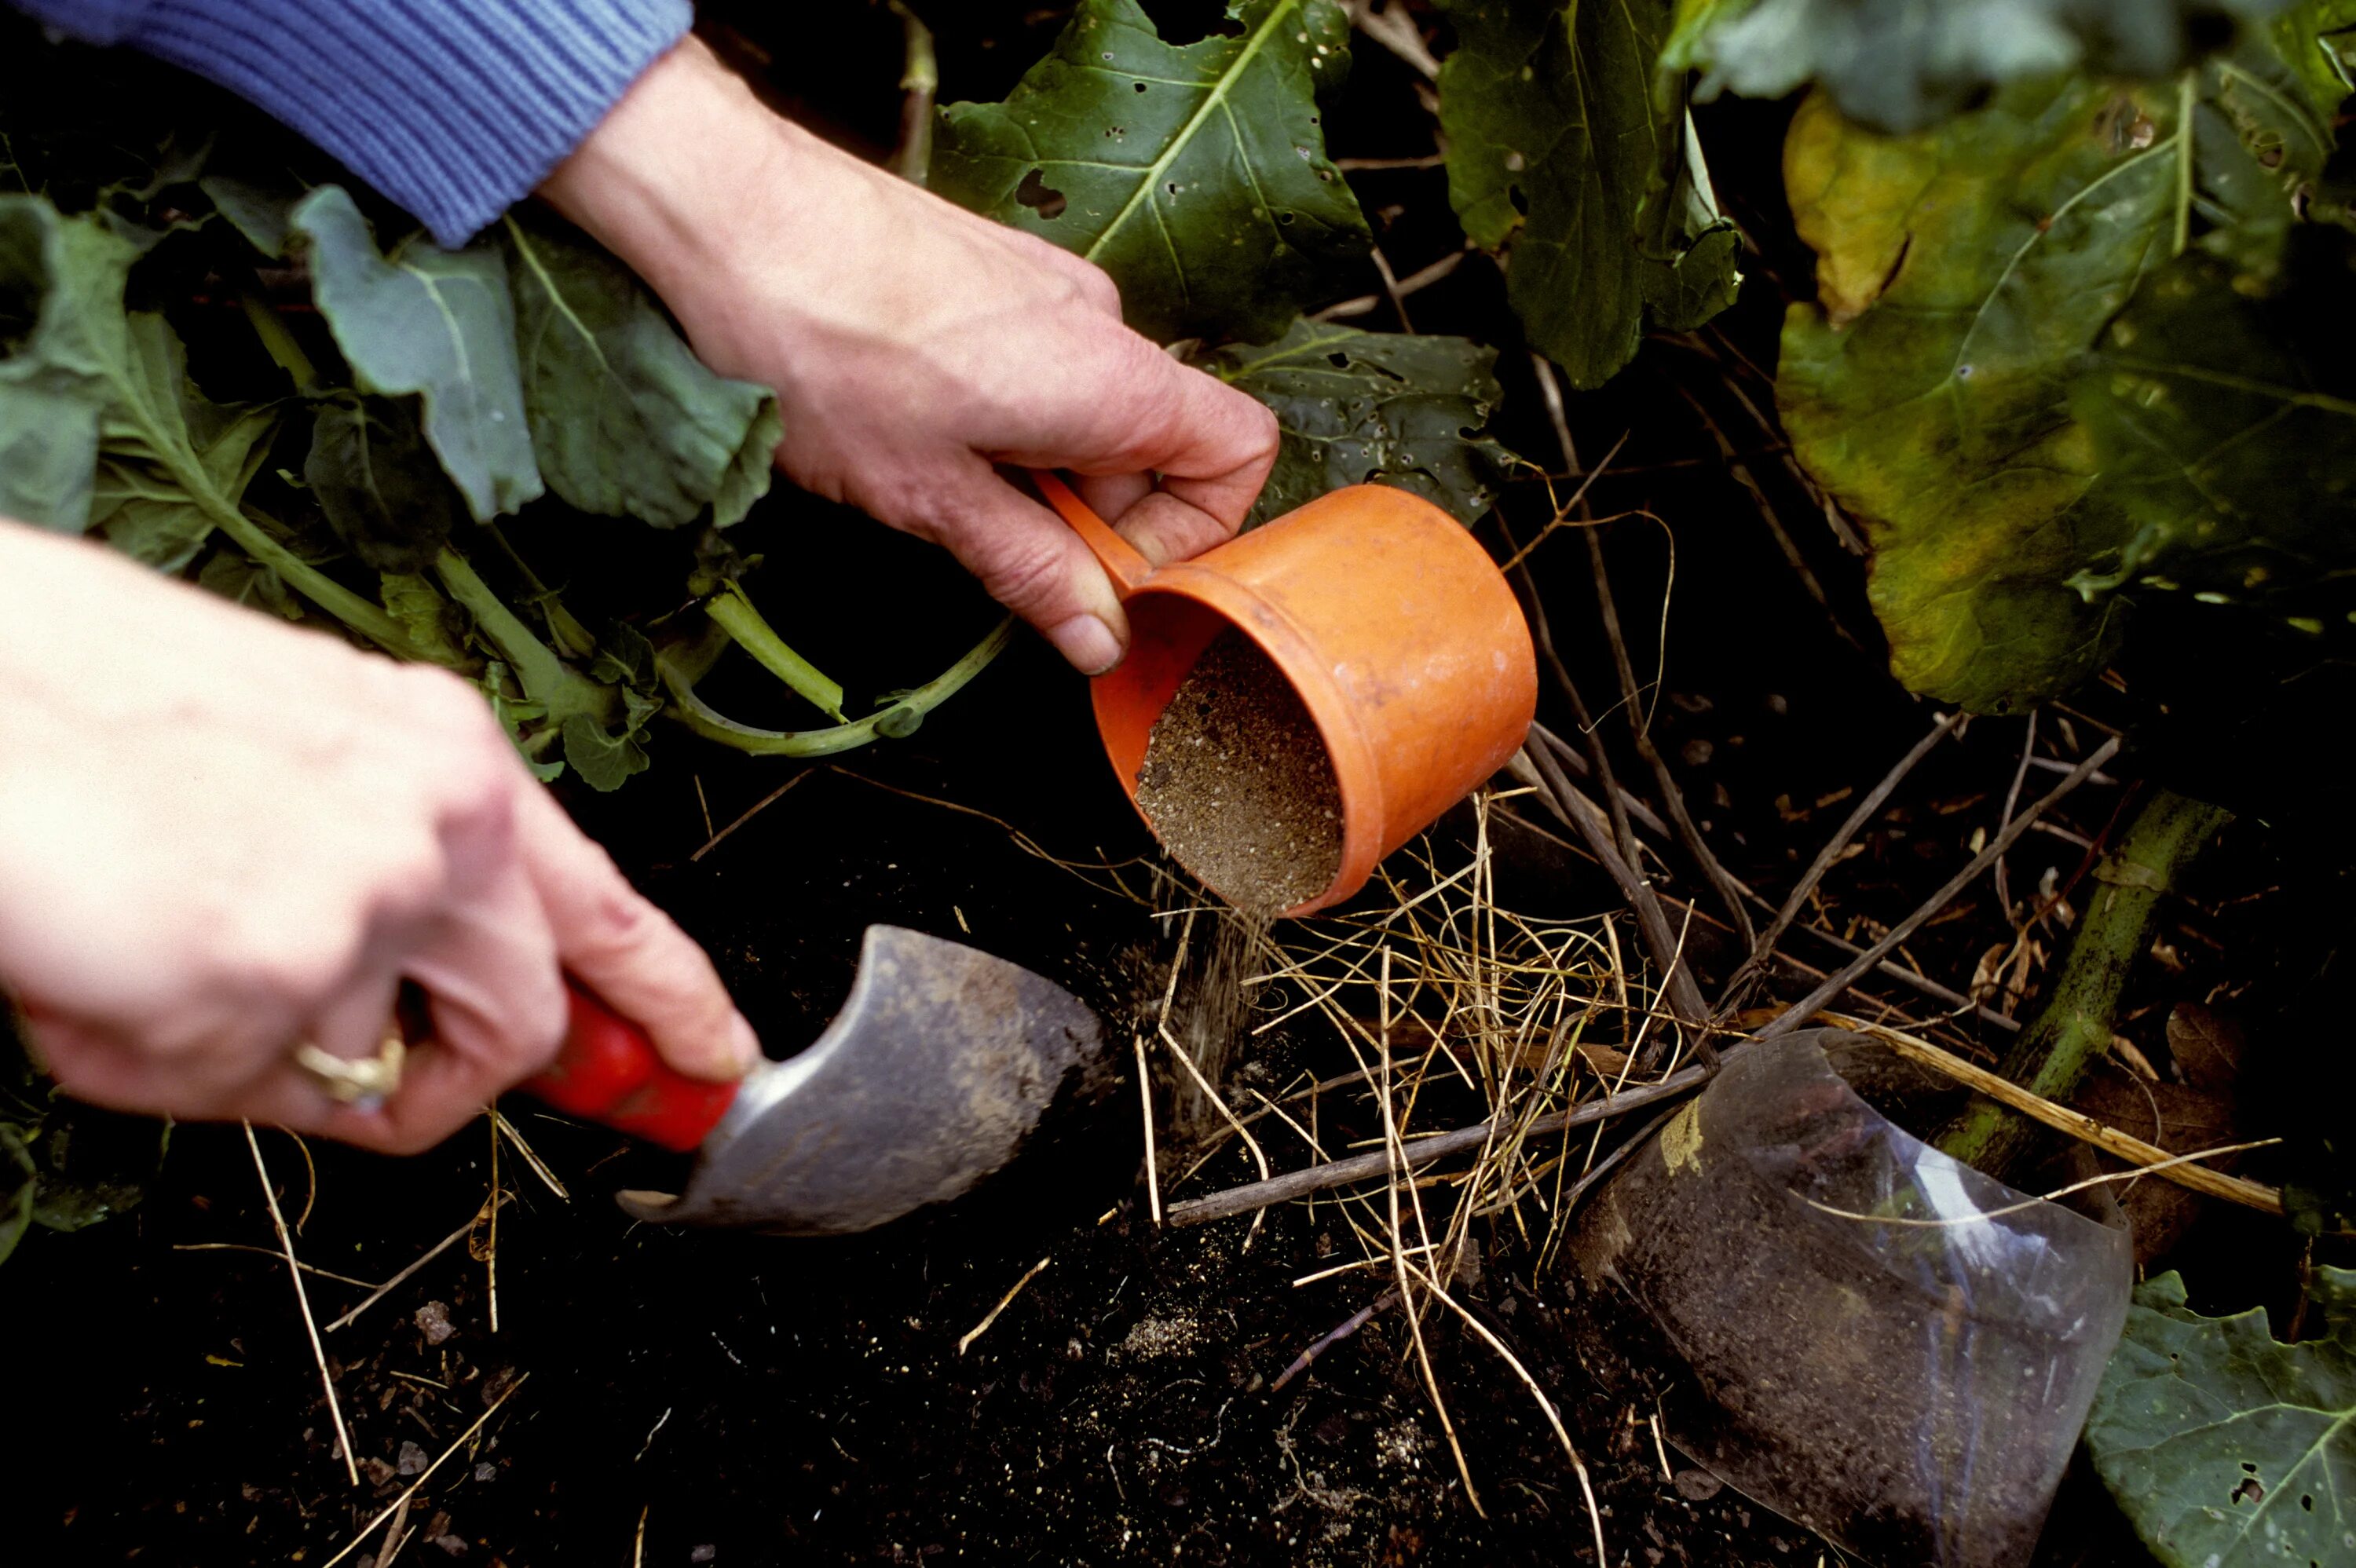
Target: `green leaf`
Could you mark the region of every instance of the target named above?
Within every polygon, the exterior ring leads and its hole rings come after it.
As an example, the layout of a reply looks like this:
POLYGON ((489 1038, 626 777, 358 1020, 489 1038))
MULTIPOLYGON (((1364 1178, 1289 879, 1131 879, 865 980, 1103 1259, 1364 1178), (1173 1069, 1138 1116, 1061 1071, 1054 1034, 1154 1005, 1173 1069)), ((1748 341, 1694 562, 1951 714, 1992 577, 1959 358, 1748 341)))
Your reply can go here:
POLYGON ((273 613, 291 621, 303 619, 303 609, 279 573, 230 548, 218 551, 198 570, 197 580, 198 586, 229 601, 273 613))
POLYGON ((575 508, 605 516, 632 516, 660 528, 684 526, 711 507, 717 527, 734 525, 768 488, 780 428, 775 397, 765 388, 720 377, 702 365, 634 275, 616 259, 578 234, 544 220, 522 222, 510 214, 503 228, 517 314, 519 356, 533 445, 547 485, 575 508))
POLYGON ((466 668, 473 662, 466 649, 463 618, 430 580, 419 573, 386 571, 380 577, 380 598, 389 614, 399 623, 413 645, 446 668, 466 668))
POLYGON ((0 348, 0 516, 79 534, 89 523, 102 414, 109 400, 108 365, 117 355, 124 282, 137 249, 95 222, 63 219, 46 198, 0 195, 0 318, 26 325, 0 348))
POLYGON ((2356 1271, 2315 1268, 2303 1338, 2296 1346, 2274 1340, 2262 1308, 2217 1319, 2190 1311, 2180 1276, 2171 1272, 2142 1285, 2092 1410, 2085 1440, 2098 1472, 2149 1550, 2169 1568, 2258 1568, 2263 1565, 2346 1563, 2356 1547, 2356 1271))
POLYGON ((116 549, 162 571, 177 572, 195 558, 226 514, 233 514, 268 453, 282 417, 276 406, 224 406, 212 403, 198 390, 187 373, 184 346, 161 315, 141 312, 124 321, 117 396, 105 425, 107 451, 94 484, 91 521, 116 549))
POLYGON ((1633 357, 1649 315, 1665 327, 1690 329, 1732 301, 1738 239, 1714 208, 1676 82, 1655 95, 1655 69, 1667 18, 1666 0, 1626 0, 1606 6, 1565 0, 1440 0, 1457 30, 1458 47, 1442 64, 1439 88, 1451 201, 1469 238, 1486 250, 1507 251, 1508 293, 1532 343, 1581 389, 1601 385, 1633 357))
POLYGON ((1163 42, 1137 0, 1082 0, 1050 56, 1033 68, 1002 104, 958 103, 943 112, 931 167, 931 188, 968 207, 1055 242, 1106 268, 1121 288, 1127 319, 1150 336, 1266 337, 1281 334, 1302 304, 1327 292, 1339 266, 1365 253, 1372 240, 1354 193, 1324 151, 1320 99, 1338 87, 1347 69, 1348 13, 1332 0, 1233 0, 1231 29, 1181 47, 1163 42))
MULTIPOLYGON (((1881 137, 1844 120, 1822 94, 1802 106, 1785 149, 1786 184, 1799 233, 1818 251, 1818 304, 1794 306, 1785 325, 1777 396, 1798 457, 1827 491, 1865 522, 1877 552, 1870 591, 1901 678, 1915 689, 1978 710, 2004 710, 2065 691, 2107 659, 2124 625, 2123 569, 2142 521, 2119 485, 2137 485, 2131 428, 2151 428, 2126 401, 2148 393, 2147 372, 2094 355, 2129 301, 2180 251, 2198 251, 2234 293, 2262 293, 2277 280, 2296 193, 2319 174, 2330 137, 2319 85, 2274 91, 2291 68, 2277 49, 2296 27, 2279 24, 2174 84, 2126 87, 2073 78, 2008 89, 1987 108, 1912 137, 1881 137), (2254 223, 2233 218, 2259 188, 2273 192, 2254 223)), ((2222 427, 2177 450, 2205 453, 2222 427)))
POLYGON ((304 471, 305 479, 336 532, 363 562, 383 572, 419 572, 431 562, 462 516, 463 503, 428 448, 413 400, 345 394, 320 401, 315 408, 313 437, 304 471))
POLYGON ((260 253, 273 261, 284 259, 293 232, 291 215, 306 192, 290 178, 269 183, 227 175, 209 175, 196 182, 220 215, 260 253))
MULTIPOLYGON (((2190 593, 2204 603, 2244 603, 2321 632, 2327 616, 2344 635, 2348 579, 2356 573, 2356 532, 2347 522, 2356 485, 2356 341, 2337 312, 2313 309, 2315 290, 2294 291, 2279 300, 2251 300, 2236 288, 2223 261, 2194 255, 2147 280, 2072 386, 2071 410, 2091 433, 2102 477, 2079 507, 2095 537, 2120 541, 2070 577, 2067 586, 2091 600, 2126 589, 2190 593)), ((2325 277, 2316 287, 2329 295, 2345 287, 2342 277, 2325 277)), ((2324 263, 2344 278, 2344 262, 2335 254, 2324 263)))
POLYGON ((475 635, 498 657, 483 682, 498 713, 528 759, 543 768, 552 737, 561 741, 564 756, 595 789, 612 790, 648 764, 643 742, 647 725, 661 707, 652 652, 641 635, 618 627, 600 645, 590 673, 578 670, 541 642, 463 555, 446 547, 436 558, 434 571, 443 590, 473 621, 475 635), (511 679, 520 700, 506 690, 511 679))
POLYGON ((542 760, 541 752, 547 741, 561 741, 561 735, 546 730, 547 706, 518 695, 519 688, 509 667, 502 660, 488 661, 478 682, 493 711, 534 777, 542 783, 552 782, 563 773, 563 762, 542 760))
POLYGON ((2282 11, 2289 0, 1940 0, 1933 5, 1892 4, 1888 0, 1677 0, 1675 31, 1664 51, 1664 64, 1674 70, 1702 69, 1695 97, 1707 101, 1724 90, 1752 97, 1779 97, 1812 80, 1824 84, 1845 114, 1890 132, 1915 131, 1958 112, 1992 87, 2078 69, 2150 78, 2172 73, 2200 50, 2219 14, 2252 22, 2282 11))
POLYGON ((0 1121, 0 1181, 7 1184, 0 1189, 0 1264, 5 1263, 33 1221, 40 1175, 26 1145, 23 1126, 0 1121))
POLYGON ((1496 351, 1462 338, 1369 333, 1302 320, 1275 342, 1262 347, 1231 346, 1206 357, 1202 367, 1268 404, 1278 414, 1283 441, 1275 467, 1248 522, 1251 527, 1340 487, 1368 481, 1394 485, 1430 498, 1469 525, 1486 512, 1514 457, 1483 432, 1501 393, 1492 372, 1496 351))
POLYGON ((544 492, 526 418, 517 351, 516 323, 504 261, 496 248, 480 244, 454 253, 414 237, 388 256, 379 251, 369 225, 347 191, 330 185, 316 189, 294 208, 290 223, 306 248, 315 299, 361 390, 389 396, 416 395, 422 401, 424 436, 478 522, 515 511, 544 492))

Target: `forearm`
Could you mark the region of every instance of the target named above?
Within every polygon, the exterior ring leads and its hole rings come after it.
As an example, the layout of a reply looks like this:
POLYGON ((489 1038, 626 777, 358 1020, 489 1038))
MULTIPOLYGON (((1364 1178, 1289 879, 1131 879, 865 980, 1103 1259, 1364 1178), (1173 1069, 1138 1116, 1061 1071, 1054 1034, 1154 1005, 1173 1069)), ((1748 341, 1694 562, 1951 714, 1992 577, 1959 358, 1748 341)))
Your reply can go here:
POLYGON ((550 204, 628 263, 680 315, 707 357, 734 374, 744 368, 727 363, 729 346, 748 336, 824 319, 847 301, 866 309, 894 283, 872 265, 879 248, 892 245, 891 215, 872 198, 871 186, 886 176, 771 112, 699 41, 690 37, 650 67, 539 191, 550 204), (791 285, 760 295, 716 293, 706 285, 712 276, 757 273, 791 280, 791 285), (801 321, 780 323, 781 308, 801 321))

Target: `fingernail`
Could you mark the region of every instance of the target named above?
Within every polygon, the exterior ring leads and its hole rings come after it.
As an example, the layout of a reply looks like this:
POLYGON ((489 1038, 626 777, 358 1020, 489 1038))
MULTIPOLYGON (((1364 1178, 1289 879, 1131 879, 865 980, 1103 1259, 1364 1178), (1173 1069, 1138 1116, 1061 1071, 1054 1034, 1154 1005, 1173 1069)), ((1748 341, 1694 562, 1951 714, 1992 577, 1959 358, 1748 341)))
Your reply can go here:
POLYGON ((1124 653, 1120 644, 1106 623, 1093 614, 1082 613, 1059 624, 1047 633, 1050 641, 1076 667, 1089 676, 1100 675, 1119 664, 1124 653))
POLYGON ((764 1054, 757 1033, 741 1014, 736 1017, 731 1031, 731 1043, 735 1072, 740 1076, 748 1072, 764 1059, 764 1054))

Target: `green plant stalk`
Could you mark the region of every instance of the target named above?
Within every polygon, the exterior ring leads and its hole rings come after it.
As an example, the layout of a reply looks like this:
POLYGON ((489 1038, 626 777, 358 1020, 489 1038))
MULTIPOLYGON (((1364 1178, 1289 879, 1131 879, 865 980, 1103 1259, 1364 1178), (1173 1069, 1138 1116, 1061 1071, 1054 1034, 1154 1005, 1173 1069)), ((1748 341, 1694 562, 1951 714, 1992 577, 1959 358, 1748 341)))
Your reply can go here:
POLYGON ((1012 641, 1016 621, 1010 615, 944 673, 875 715, 830 728, 802 731, 775 731, 744 725, 719 714, 695 694, 692 681, 669 654, 658 655, 657 667, 673 700, 673 715, 698 735, 751 754, 807 757, 837 753, 868 744, 879 737, 878 724, 892 715, 912 709, 920 717, 947 700, 986 667, 1012 641))
POLYGON ((318 380, 315 365, 278 315, 259 293, 250 288, 240 294, 242 310, 272 359, 286 371, 297 394, 309 395, 318 380))
POLYGON ((339 583, 292 552, 242 510, 211 489, 208 481, 174 471, 174 476, 221 531, 258 563, 271 569, 304 597, 390 654, 409 662, 435 663, 431 655, 412 642, 396 622, 376 603, 339 583))
POLYGON ((495 522, 479 525, 481 531, 491 539, 517 575, 524 581, 530 599, 546 620, 550 635, 560 655, 569 659, 586 660, 595 652, 596 639, 562 603, 556 591, 548 586, 495 522))
MULTIPOLYGON (((2095 893, 2082 915, 2064 965, 2039 1018, 2016 1040, 1999 1066, 2002 1075, 2048 1100, 2066 1103, 2090 1064, 2109 1050, 2122 992, 2150 944, 2163 896, 2232 816, 2222 809, 2162 789, 2145 804, 2115 847, 2094 870, 2095 893)), ((1940 1150, 1999 1179, 2007 1179, 2041 1147, 2045 1136, 2035 1124, 1993 1101, 1976 1095, 1936 1142, 1940 1150)))
POLYGON ((467 560, 446 548, 434 558, 434 572, 453 599, 472 615, 477 625, 512 670, 527 699, 548 705, 552 711, 589 713, 610 724, 617 710, 615 692, 574 670, 536 635, 514 611, 490 589, 467 560))
POLYGON ((841 708, 844 689, 790 647, 765 620, 737 585, 730 581, 705 604, 707 613, 739 645, 793 690, 840 723, 846 720, 841 708))
MULTIPOLYGON (((220 490, 199 463, 181 462, 179 445, 162 432, 127 419, 150 459, 177 483, 209 521, 257 562, 276 572, 294 591, 394 656, 415 662, 434 662, 378 604, 338 583, 280 543, 236 501, 220 490)), ((282 325, 255 299, 246 311, 273 357, 299 382, 312 376, 310 362, 282 325)), ((144 411, 143 402, 132 387, 117 384, 117 410, 144 411)))
POLYGON ((903 178, 922 187, 927 184, 932 152, 935 110, 939 77, 933 34, 925 23, 901 0, 890 0, 889 8, 904 24, 905 51, 904 73, 899 84, 904 93, 900 142, 893 159, 894 170, 903 178))

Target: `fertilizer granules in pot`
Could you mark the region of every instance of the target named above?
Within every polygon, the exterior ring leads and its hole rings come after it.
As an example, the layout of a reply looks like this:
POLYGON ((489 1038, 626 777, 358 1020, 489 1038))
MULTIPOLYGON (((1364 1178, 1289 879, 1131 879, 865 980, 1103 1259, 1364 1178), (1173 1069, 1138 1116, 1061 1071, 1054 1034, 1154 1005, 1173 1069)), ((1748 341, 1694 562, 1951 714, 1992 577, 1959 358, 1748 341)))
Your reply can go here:
POLYGON ((1137 801, 1165 846, 1181 864, 1246 914, 1271 915, 1313 897, 1331 884, 1340 866, 1342 827, 1335 775, 1317 728, 1290 681, 1254 644, 1231 629, 1211 642, 1152 727, 1139 780, 1137 801))

